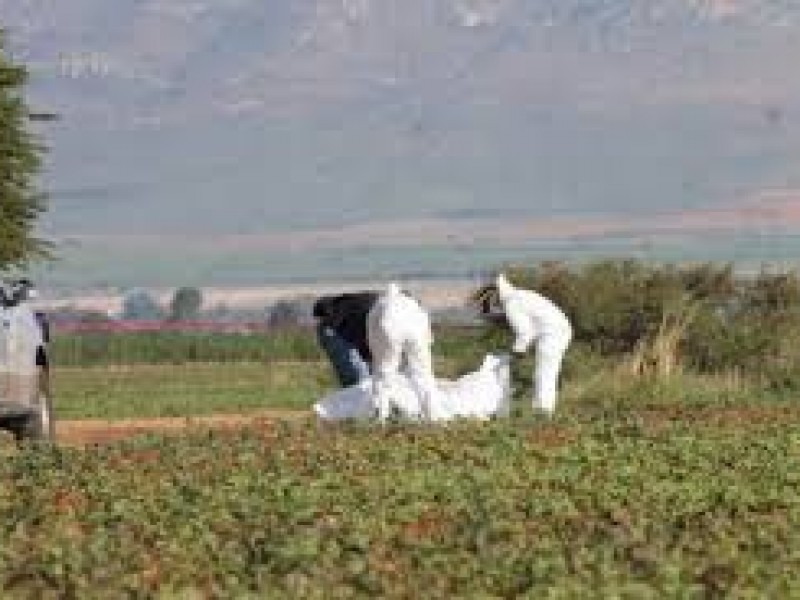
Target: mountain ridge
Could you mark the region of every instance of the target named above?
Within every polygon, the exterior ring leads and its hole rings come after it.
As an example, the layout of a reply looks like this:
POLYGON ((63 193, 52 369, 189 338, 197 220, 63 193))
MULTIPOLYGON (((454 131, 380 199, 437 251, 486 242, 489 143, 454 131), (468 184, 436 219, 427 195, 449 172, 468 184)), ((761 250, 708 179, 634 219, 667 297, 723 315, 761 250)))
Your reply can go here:
MULTIPOLYGON (((357 257, 361 238, 346 239, 354 227, 402 236, 403 223, 436 218, 453 227, 440 235, 457 237, 466 218, 489 239, 496 214, 520 220, 655 218, 666 211, 708 214, 745 203, 773 189, 800 190, 800 106, 800 80, 791 76, 800 48, 800 5, 784 0, 701 0, 637 2, 626 0, 296 0, 290 3, 253 0, 93 0, 0 0, 0 19, 13 55, 30 66, 32 104, 62 116, 41 130, 51 148, 44 180, 52 208, 42 223, 43 232, 61 244, 115 236, 123 236, 208 237, 210 249, 216 236, 272 236, 285 232, 340 231, 357 257)), ((132 252, 139 277, 147 277, 150 255, 132 252)), ((297 258, 273 246, 276 261, 297 258)), ((489 249, 471 256, 476 261, 494 259, 489 249)), ((392 262, 414 269, 417 257, 392 262)))

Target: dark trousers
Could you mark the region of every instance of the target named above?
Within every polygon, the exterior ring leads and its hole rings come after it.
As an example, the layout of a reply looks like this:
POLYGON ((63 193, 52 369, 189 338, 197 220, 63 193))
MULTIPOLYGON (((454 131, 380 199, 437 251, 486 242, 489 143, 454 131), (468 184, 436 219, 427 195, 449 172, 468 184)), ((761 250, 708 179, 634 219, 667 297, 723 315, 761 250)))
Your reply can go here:
POLYGON ((337 378, 343 388, 357 383, 369 375, 369 366, 363 359, 355 347, 341 337, 329 327, 321 325, 317 327, 317 335, 319 343, 331 362, 337 378))

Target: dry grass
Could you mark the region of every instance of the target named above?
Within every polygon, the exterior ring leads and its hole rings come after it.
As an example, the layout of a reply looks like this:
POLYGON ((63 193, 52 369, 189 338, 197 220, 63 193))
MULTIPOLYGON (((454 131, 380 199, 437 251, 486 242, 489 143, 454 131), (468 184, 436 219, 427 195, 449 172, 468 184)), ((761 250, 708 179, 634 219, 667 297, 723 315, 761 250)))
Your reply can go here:
POLYGON ((697 303, 684 302, 671 309, 665 310, 658 328, 653 335, 642 339, 629 357, 621 363, 621 368, 629 374, 638 377, 648 377, 667 378, 683 370, 680 352, 680 345, 690 324, 697 314, 697 303))

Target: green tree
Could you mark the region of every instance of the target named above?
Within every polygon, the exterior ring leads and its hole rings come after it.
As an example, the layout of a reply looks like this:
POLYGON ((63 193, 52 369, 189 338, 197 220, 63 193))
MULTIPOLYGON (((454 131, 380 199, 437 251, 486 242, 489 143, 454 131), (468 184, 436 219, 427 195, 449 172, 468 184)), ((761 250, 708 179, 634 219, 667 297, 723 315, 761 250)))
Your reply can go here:
POLYGON ((0 271, 16 266, 21 266, 33 259, 48 255, 49 243, 35 236, 33 231, 36 220, 45 209, 44 197, 36 187, 35 177, 39 173, 43 148, 29 128, 31 116, 22 93, 28 77, 25 67, 13 63, 4 50, 2 29, 0 32, 0 271))
POLYGON ((141 320, 159 320, 163 318, 163 313, 162 309, 156 300, 147 291, 140 289, 133 289, 123 298, 122 319, 141 320))
POLYGON ((200 290, 194 287, 182 287, 177 289, 172 298, 170 305, 170 320, 177 321, 195 320, 199 315, 202 302, 202 294, 200 290))
POLYGON ((289 327, 301 325, 311 320, 311 307, 312 301, 307 298, 301 297, 296 298, 278 300, 270 307, 268 307, 268 317, 267 322, 270 327, 289 327))

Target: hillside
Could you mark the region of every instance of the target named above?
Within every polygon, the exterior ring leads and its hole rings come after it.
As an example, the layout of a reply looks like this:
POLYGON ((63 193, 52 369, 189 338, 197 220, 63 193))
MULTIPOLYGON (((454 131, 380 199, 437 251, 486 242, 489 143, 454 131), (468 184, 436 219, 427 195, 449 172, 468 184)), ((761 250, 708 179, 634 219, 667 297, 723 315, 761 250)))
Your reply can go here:
MULTIPOLYGON (((347 263, 350 274, 372 275, 376 269, 426 270, 421 245, 445 250, 446 270, 460 269, 463 245, 473 249, 470 260, 485 264, 511 245, 503 231, 520 223, 629 217, 735 209, 776 193, 792 204, 799 188, 800 83, 791 64, 800 53, 800 6, 789 1, 721 0, 591 0, 294 0, 290 2, 247 0, 0 0, 0 21, 7 29, 13 54, 31 66, 34 104, 60 112, 62 119, 44 131, 52 149, 45 185, 52 191, 52 208, 43 229, 61 243, 66 260, 54 272, 93 272, 95 281, 119 270, 85 257, 125 257, 136 267, 125 276, 158 279, 149 255, 214 257, 221 239, 262 240, 253 246, 291 274, 320 272, 347 263), (325 259, 331 244, 316 244, 319 260, 274 238, 292 231, 311 238, 340 231, 336 246, 346 259, 325 259), (413 255, 401 251, 420 219, 435 226, 413 255), (368 238, 393 260, 366 260, 363 237, 347 235, 374 229, 383 233, 368 238), (476 240, 461 236, 463 228, 479 229, 476 240)), ((211 277, 240 268, 244 279, 258 279, 258 255, 244 249, 201 267, 211 277)), ((794 235, 791 222, 755 222, 794 235)), ((732 236, 755 225, 746 218, 730 229, 732 236)), ((582 233, 580 229, 554 236, 563 240, 582 233)), ((530 243, 548 239, 532 229, 530 243)))

